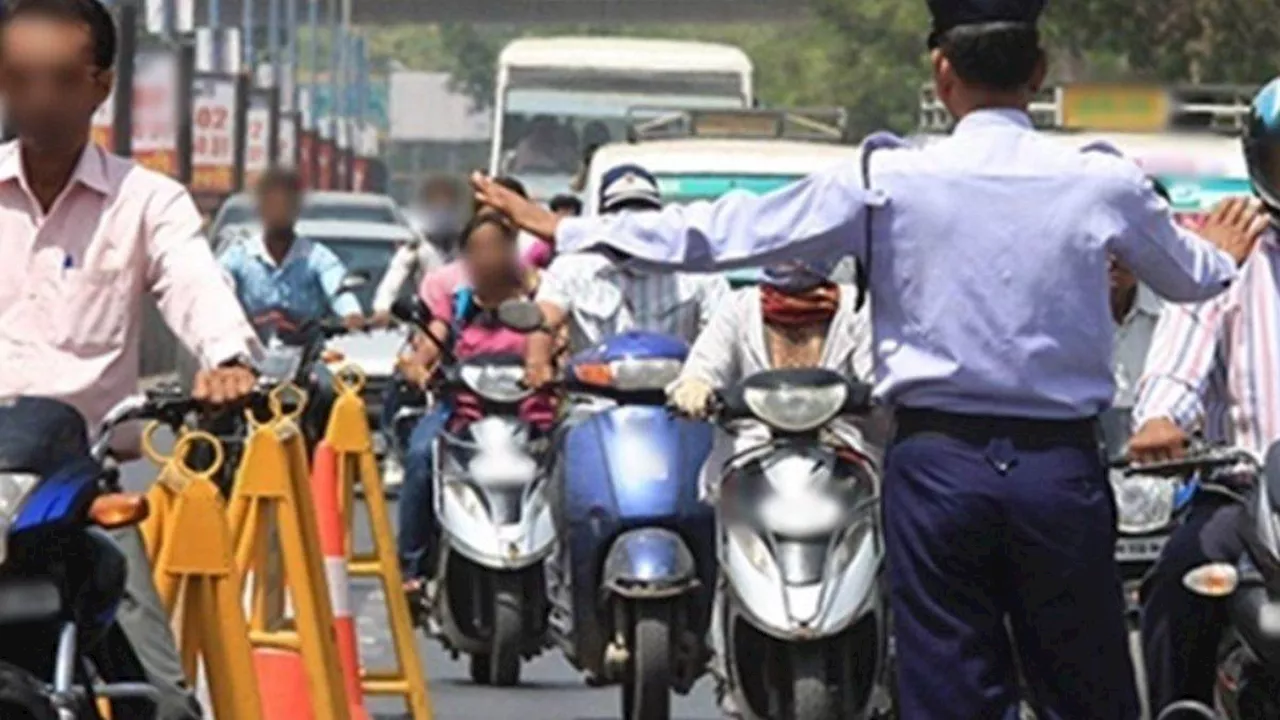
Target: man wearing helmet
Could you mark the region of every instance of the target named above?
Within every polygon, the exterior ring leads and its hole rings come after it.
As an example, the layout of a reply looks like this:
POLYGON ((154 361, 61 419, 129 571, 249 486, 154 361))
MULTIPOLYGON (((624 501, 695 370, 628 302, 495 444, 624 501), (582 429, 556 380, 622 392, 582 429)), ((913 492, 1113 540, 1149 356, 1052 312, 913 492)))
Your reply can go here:
MULTIPOLYGON (((1279 78, 1265 87, 1254 100, 1243 144, 1253 188, 1269 212, 1271 225, 1241 268, 1238 279, 1226 293, 1196 305, 1167 305, 1157 325, 1133 416, 1139 428, 1130 445, 1131 456, 1140 461, 1154 461, 1183 455, 1190 433, 1201 432, 1211 441, 1238 446, 1262 457, 1270 445, 1280 440, 1280 289, 1280 237, 1275 230, 1280 223, 1280 82, 1279 78)), ((1222 601, 1202 598, 1182 587, 1182 576, 1192 568, 1211 562, 1236 562, 1245 548, 1236 531, 1241 506, 1203 492, 1197 495, 1186 522, 1175 531, 1143 588, 1144 606, 1142 632, 1152 712, 1178 700, 1193 699, 1212 706, 1217 652, 1226 620, 1222 601)))

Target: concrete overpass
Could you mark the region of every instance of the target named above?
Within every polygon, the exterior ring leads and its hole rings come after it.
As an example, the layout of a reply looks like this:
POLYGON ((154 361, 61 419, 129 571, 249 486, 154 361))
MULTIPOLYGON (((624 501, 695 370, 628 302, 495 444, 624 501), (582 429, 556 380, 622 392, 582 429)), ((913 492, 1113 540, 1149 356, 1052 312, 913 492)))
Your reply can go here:
MULTIPOLYGON (((803 15, 803 3, 793 0, 352 0, 352 23, 360 25, 386 25, 404 23, 477 23, 530 24, 676 22, 748 22, 794 20, 803 15)), ((240 25, 242 0, 214 0, 219 4, 223 24, 240 25)), ((266 20, 267 0, 250 0, 262 22, 266 20)), ((207 15, 206 5, 210 0, 197 0, 196 18, 202 21, 207 15)), ((324 9, 334 0, 320 0, 324 9)), ((304 8, 308 0, 299 0, 304 8)))

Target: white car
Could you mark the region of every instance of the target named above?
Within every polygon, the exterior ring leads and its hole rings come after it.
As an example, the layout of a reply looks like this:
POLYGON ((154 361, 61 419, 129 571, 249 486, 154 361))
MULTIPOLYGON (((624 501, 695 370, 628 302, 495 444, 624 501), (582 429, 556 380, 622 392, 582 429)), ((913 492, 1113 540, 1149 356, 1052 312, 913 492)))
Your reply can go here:
MULTIPOLYGON (((411 229, 409 221, 400 207, 391 196, 371 193, 359 193, 328 191, 313 191, 305 194, 300 219, 306 221, 337 221, 400 226, 411 229)), ((239 193, 229 197, 221 206, 210 226, 209 237, 219 245, 223 235, 252 231, 257 225, 255 199, 253 193, 239 193)))

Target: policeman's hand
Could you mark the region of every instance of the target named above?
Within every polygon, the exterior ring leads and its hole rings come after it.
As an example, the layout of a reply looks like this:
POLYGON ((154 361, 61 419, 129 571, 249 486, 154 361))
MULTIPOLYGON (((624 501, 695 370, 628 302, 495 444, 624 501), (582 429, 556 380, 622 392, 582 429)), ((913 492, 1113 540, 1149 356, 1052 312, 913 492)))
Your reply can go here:
POLYGON ((560 217, 533 201, 527 199, 480 173, 473 173, 471 179, 475 200, 480 204, 491 208, 505 215, 520 228, 553 243, 560 217))
POLYGON ((1198 232, 1204 238, 1231 256, 1239 266, 1247 259, 1258 240, 1269 224, 1269 216, 1258 200, 1251 198, 1229 198, 1220 202, 1213 210, 1198 232))
POLYGON ((689 377, 679 379, 667 387, 666 392, 669 403, 683 414, 693 418, 703 418, 707 416, 710 404, 714 391, 710 384, 696 377, 689 377))
POLYGON ((394 319, 389 311, 384 310, 375 312, 369 319, 369 324, 372 328, 381 329, 390 327, 394 319))
POLYGON ((541 389, 550 383, 554 376, 554 370, 550 363, 540 362, 530 362, 525 365, 524 385, 529 388, 534 389, 541 389))
POLYGON ((1144 423, 1129 441, 1129 460, 1135 464, 1142 465, 1181 459, 1185 454, 1189 439, 1189 435, 1170 419, 1164 418, 1155 418, 1144 423))
POLYGON ((195 377, 192 398, 216 406, 229 404, 242 400, 252 392, 257 380, 256 374, 249 368, 242 365, 229 366, 198 371, 195 377))
POLYGON ((343 325, 347 330, 352 332, 359 331, 366 329, 368 323, 363 315, 359 313, 353 313, 343 317, 342 321, 343 325))

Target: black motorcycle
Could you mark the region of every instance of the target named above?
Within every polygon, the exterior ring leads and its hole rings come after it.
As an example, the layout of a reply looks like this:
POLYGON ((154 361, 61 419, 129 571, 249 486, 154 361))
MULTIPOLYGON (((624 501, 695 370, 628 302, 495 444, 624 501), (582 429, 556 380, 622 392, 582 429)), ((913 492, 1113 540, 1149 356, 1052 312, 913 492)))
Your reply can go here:
POLYGON ((176 426, 195 405, 184 397, 139 396, 126 400, 111 411, 92 446, 84 420, 75 409, 54 399, 22 397, 0 401, 0 635, 0 718, 7 720, 70 720, 99 718, 95 702, 99 698, 146 700, 154 703, 159 695, 145 683, 98 684, 98 677, 142 677, 137 668, 118 668, 103 650, 114 623, 114 613, 124 593, 126 561, 114 544, 96 528, 113 529, 138 523, 148 514, 144 496, 119 492, 118 472, 106 462, 113 428, 131 420, 160 419, 176 426))
POLYGON ((1263 466, 1249 451, 1220 447, 1194 449, 1184 459, 1125 468, 1125 472, 1168 475, 1199 474, 1201 492, 1213 493, 1245 506, 1239 530, 1247 549, 1236 563, 1210 563, 1193 569, 1184 576, 1183 585, 1190 591, 1209 598, 1225 598, 1230 628, 1220 650, 1216 690, 1216 710, 1191 701, 1182 701, 1162 710, 1158 720, 1170 720, 1196 717, 1235 720, 1275 720, 1280 717, 1280 443, 1271 447, 1263 466))

